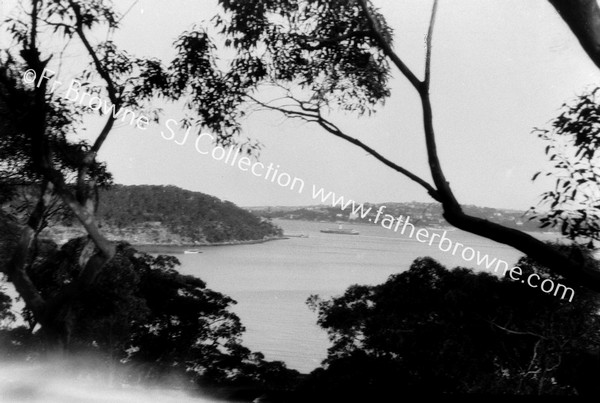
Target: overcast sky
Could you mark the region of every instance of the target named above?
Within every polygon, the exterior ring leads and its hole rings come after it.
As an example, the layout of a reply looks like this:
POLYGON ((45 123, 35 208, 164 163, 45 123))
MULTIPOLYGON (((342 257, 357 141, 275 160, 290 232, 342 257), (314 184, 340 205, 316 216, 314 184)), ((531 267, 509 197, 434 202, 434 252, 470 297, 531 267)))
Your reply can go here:
MULTIPOLYGON (((528 0, 467 0, 453 1, 441 0, 439 5, 432 60, 432 97, 440 156, 443 168, 460 202, 483 206, 525 209, 535 203, 545 187, 531 184, 531 176, 548 165, 542 151, 546 145, 532 133, 532 128, 546 125, 562 104, 599 80, 600 74, 548 2, 528 0)), ((125 125, 113 132, 99 156, 107 162, 118 184, 169 184, 214 195, 242 206, 314 204, 310 189, 313 184, 360 202, 431 201, 424 190, 351 145, 331 136, 316 126, 286 120, 274 113, 262 113, 250 117, 244 124, 244 134, 264 143, 261 161, 280 165, 280 170, 305 181, 307 187, 302 195, 197 153, 191 140, 182 146, 161 137, 162 125, 141 131, 125 125)), ((348 115, 337 121, 342 128, 380 151, 389 158, 429 180, 419 103, 416 94, 395 69, 391 97, 375 116, 361 119, 348 115)), ((123 29, 115 35, 118 44, 138 56, 156 56, 168 62, 173 55, 172 42, 179 33, 197 23, 208 22, 216 10, 215 1, 118 0, 123 10, 134 4, 123 21, 123 29)), ((431 3, 423 0, 375 0, 395 31, 395 47, 398 55, 422 78, 425 36, 431 3)), ((165 118, 180 118, 179 107, 166 107, 165 118)))

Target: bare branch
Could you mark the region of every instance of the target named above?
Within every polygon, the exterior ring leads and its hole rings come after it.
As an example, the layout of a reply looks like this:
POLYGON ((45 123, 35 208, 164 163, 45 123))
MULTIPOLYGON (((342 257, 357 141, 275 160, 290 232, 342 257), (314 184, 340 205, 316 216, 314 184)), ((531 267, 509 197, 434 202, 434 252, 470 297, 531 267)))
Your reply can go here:
POLYGON ((396 164, 385 157, 372 148, 358 140, 345 134, 338 128, 335 125, 321 117, 318 123, 326 130, 332 134, 345 140, 361 148, 366 151, 378 160, 387 166, 395 170, 425 188, 430 196, 435 200, 442 202, 437 190, 424 180, 406 169, 396 164))
POLYGON ((595 64, 600 68, 600 8, 596 0, 549 0, 577 38, 584 50, 595 64))
POLYGON ((385 53, 408 80, 412 84, 415 89, 419 90, 423 83, 418 79, 394 51, 383 35, 375 18, 370 12, 369 7, 368 0, 358 0, 368 20, 370 27, 373 32, 378 43, 385 53))
POLYGON ((268 109, 280 112, 287 116, 301 119, 317 123, 327 131, 332 134, 347 141, 348 142, 357 146, 368 152, 368 153, 387 166, 402 174, 426 189, 428 193, 434 200, 441 201, 439 194, 430 184, 410 171, 394 163, 369 146, 359 140, 348 135, 343 132, 333 123, 322 117, 318 109, 307 108, 302 108, 303 101, 296 100, 300 105, 301 108, 308 112, 290 110, 265 103, 249 96, 256 103, 268 109))
POLYGON ((520 335, 524 335, 536 337, 540 339, 547 339, 547 338, 541 335, 535 333, 529 332, 524 332, 512 330, 502 326, 490 321, 488 321, 489 323, 498 328, 510 334, 520 335))
POLYGON ((109 74, 104 68, 97 55, 86 36, 83 29, 83 19, 79 5, 70 0, 70 4, 76 16, 76 31, 85 48, 92 59, 96 69, 104 81, 106 82, 108 95, 111 102, 117 108, 119 101, 117 95, 118 95, 112 79, 109 74))
MULTIPOLYGON (((246 96, 257 104, 269 110, 274 110, 284 114, 287 116, 295 118, 303 118, 309 121, 318 122, 319 115, 317 113, 311 112, 294 111, 284 108, 280 106, 275 106, 261 101, 249 95, 246 96)), ((285 97, 291 99, 291 97, 285 97)))
POLYGON ((129 13, 133 8, 139 1, 140 0, 135 0, 129 7, 125 12, 119 19, 118 22, 120 23, 129 13))
MULTIPOLYGON (((365 12, 372 22, 375 31, 378 35, 379 41, 388 55, 411 82, 419 92, 423 113, 423 122, 428 161, 435 186, 435 199, 441 202, 443 207, 443 216, 451 225, 468 232, 479 235, 500 243, 511 246, 524 253, 541 264, 552 268, 557 273, 573 280, 593 290, 600 291, 600 272, 594 268, 585 266, 582 262, 573 259, 527 233, 500 225, 496 223, 476 217, 470 216, 464 213, 461 206, 454 195, 442 169, 437 150, 432 109, 428 86, 420 83, 404 70, 405 66, 398 62, 397 56, 392 52, 382 35, 376 28, 373 16, 369 12, 367 6, 367 0, 359 0, 365 12)), ((432 13, 432 20, 434 21, 435 9, 432 13)))
POLYGON ((33 0, 32 3, 32 7, 31 18, 32 22, 30 34, 30 48, 36 48, 37 25, 38 13, 38 6, 39 0, 33 0))
POLYGON ((437 151, 437 147, 433 122, 433 114, 428 89, 424 88, 419 91, 423 112, 423 123, 429 164, 432 177, 437 190, 443 198, 444 209, 449 208, 458 212, 462 212, 460 205, 456 199, 443 172, 437 151))
MULTIPOLYGON (((76 16, 76 32, 91 58, 98 73, 106 83, 107 94, 116 111, 120 106, 120 102, 115 84, 108 71, 105 69, 87 38, 83 29, 83 20, 79 5, 70 0, 70 4, 76 16)), ((86 176, 98 153, 113 127, 115 120, 114 114, 110 114, 102 130, 90 150, 85 156, 79 169, 77 183, 77 194, 79 201, 83 203, 86 196, 84 191, 86 176)))
POLYGON ((428 32, 427 34, 426 45, 425 73, 424 82, 425 85, 428 89, 430 85, 430 72, 431 60, 432 40, 435 22, 436 14, 437 12, 438 0, 434 0, 431 15, 428 32))

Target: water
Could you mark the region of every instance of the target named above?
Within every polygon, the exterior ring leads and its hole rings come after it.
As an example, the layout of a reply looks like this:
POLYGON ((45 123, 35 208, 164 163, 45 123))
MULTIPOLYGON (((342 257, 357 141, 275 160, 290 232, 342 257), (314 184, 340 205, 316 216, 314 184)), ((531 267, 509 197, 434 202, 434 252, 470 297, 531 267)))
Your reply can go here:
MULTIPOLYGON (((457 266, 474 267, 474 263, 465 262, 458 254, 456 256, 429 245, 379 226, 369 225, 348 225, 359 231, 360 235, 321 234, 319 230, 332 226, 328 223, 274 220, 288 234, 307 234, 309 238, 293 238, 258 244, 199 248, 204 253, 177 255, 183 265, 179 268, 183 273, 196 275, 204 280, 210 288, 230 296, 238 302, 234 309, 247 329, 244 338, 245 345, 264 354, 266 359, 283 361, 291 368, 307 373, 318 367, 326 356, 329 343, 326 333, 316 325, 317 315, 308 308, 304 301, 313 293, 325 297, 340 295, 349 286, 355 284, 378 284, 384 282, 390 275, 407 270, 414 259, 420 256, 431 256, 449 268, 457 266)), ((505 260, 510 264, 516 263, 521 253, 511 248, 465 232, 456 230, 447 232, 446 237, 482 253, 505 260)), ((440 229, 429 232, 443 233, 440 229)))

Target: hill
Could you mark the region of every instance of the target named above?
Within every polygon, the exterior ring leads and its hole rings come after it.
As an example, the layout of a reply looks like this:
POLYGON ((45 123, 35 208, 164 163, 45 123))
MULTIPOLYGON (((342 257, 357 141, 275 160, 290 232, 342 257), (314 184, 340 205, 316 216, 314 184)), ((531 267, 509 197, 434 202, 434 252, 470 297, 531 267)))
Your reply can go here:
MULTIPOLYGON (((216 197, 171 186, 161 186, 139 185, 134 186, 114 185, 110 189, 101 191, 98 212, 98 218, 103 231, 109 239, 115 240, 120 239, 135 244, 187 245, 261 240, 281 236, 281 229, 228 201, 222 201, 216 197)), ((52 238, 62 240, 72 237, 82 231, 76 220, 64 220, 60 225, 51 227, 52 238)))
MULTIPOLYGON (((384 205, 384 212, 395 217, 400 216, 409 217, 413 224, 425 227, 430 226, 444 227, 449 225, 443 217, 441 205, 435 203, 407 202, 374 203, 364 203, 364 211, 370 208, 369 212, 362 218, 351 215, 351 208, 342 209, 338 206, 325 205, 301 206, 273 206, 251 207, 247 209, 258 215, 270 219, 277 218, 297 220, 320 221, 328 222, 351 221, 369 224, 375 217, 377 210, 384 205)), ((464 210, 468 214, 492 221, 508 227, 529 231, 550 231, 547 229, 541 230, 539 221, 532 219, 530 215, 522 211, 465 205, 464 210)))

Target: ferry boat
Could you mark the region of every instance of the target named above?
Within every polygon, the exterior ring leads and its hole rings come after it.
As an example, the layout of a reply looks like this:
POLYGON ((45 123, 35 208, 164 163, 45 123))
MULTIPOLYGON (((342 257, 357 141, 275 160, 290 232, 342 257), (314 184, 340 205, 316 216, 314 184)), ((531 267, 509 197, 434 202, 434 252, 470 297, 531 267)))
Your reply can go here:
POLYGON ((341 224, 337 229, 331 228, 320 230, 320 232, 325 233, 337 234, 352 235, 357 235, 360 233, 359 232, 353 229, 343 229, 341 224))
POLYGON ((202 253, 201 251, 197 250, 184 250, 183 254, 195 254, 202 253))

